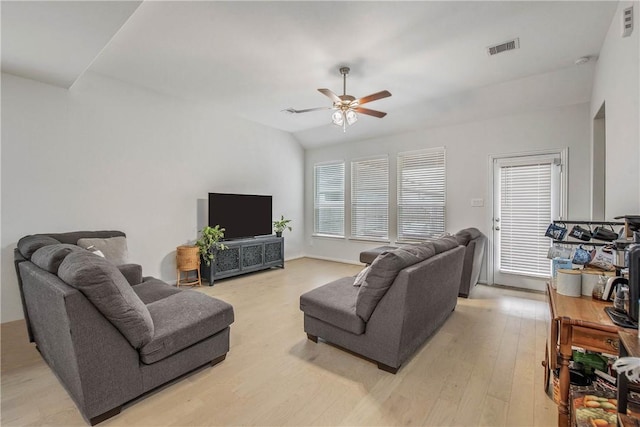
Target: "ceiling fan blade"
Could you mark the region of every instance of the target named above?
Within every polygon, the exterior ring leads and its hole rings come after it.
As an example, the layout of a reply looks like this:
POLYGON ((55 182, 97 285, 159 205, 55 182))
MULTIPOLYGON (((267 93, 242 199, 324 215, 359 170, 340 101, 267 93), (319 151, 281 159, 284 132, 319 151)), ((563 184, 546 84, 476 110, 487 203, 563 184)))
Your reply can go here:
POLYGON ((384 98, 389 97, 393 94, 386 90, 363 97, 358 100, 357 101, 359 105, 360 105, 380 99, 384 98))
POLYGON ((332 109, 332 107, 318 107, 306 109, 298 110, 290 107, 281 111, 291 113, 293 114, 309 112, 314 111, 325 110, 332 109))
POLYGON ((318 89, 318 91, 328 97, 334 102, 340 103, 342 101, 335 93, 328 89, 324 88, 320 89, 318 89))
POLYGON ((373 116, 378 118, 382 118, 386 116, 387 114, 386 112, 376 111, 378 110, 373 110, 361 107, 357 107, 353 110, 359 113, 368 115, 373 116))

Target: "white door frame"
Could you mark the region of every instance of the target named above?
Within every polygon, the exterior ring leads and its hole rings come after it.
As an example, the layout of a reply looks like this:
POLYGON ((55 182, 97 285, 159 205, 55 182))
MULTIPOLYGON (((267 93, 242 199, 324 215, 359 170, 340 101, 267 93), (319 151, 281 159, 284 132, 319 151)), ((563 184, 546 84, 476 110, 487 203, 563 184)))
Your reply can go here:
POLYGON ((561 161, 560 186, 560 205, 559 207, 560 217, 556 219, 567 219, 568 172, 569 170, 569 164, 568 147, 560 149, 551 149, 501 154, 490 154, 488 160, 488 205, 490 208, 490 214, 488 218, 487 229, 489 234, 487 252, 487 284, 492 286, 495 282, 494 275, 495 258, 494 260, 494 222, 495 214, 494 209, 495 187, 494 183, 495 169, 494 164, 497 159, 515 158, 520 157, 542 155, 555 155, 560 157, 561 161))

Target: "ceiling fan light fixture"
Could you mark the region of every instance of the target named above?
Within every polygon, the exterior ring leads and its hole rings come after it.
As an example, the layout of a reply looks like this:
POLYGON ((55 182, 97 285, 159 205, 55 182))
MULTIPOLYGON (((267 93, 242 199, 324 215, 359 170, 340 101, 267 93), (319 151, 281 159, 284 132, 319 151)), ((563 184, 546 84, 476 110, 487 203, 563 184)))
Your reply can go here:
POLYGON ((346 128, 357 122, 359 118, 359 114, 363 114, 374 117, 381 118, 385 117, 387 113, 379 111, 361 107, 361 105, 384 98, 392 96, 390 92, 386 90, 380 91, 358 99, 353 96, 346 93, 346 78, 350 70, 349 67, 342 67, 339 69, 343 79, 343 95, 338 95, 329 89, 325 88, 319 88, 318 91, 333 101, 331 107, 321 107, 298 110, 291 108, 282 111, 293 113, 301 113, 326 109, 333 109, 331 116, 332 123, 337 126, 342 127, 344 133, 346 128))
POLYGON ((343 111, 337 110, 332 113, 332 123, 338 126, 342 126, 344 123, 344 116, 342 112, 343 111))
POLYGON ((349 109, 345 114, 347 122, 350 125, 354 124, 358 119, 358 115, 357 114, 354 110, 349 109))

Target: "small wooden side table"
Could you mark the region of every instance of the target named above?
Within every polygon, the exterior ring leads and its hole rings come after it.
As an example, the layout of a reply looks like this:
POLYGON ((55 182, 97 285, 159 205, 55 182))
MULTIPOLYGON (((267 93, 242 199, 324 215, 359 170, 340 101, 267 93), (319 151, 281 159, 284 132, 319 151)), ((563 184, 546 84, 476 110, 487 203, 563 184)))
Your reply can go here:
POLYGON ((176 255, 176 259, 177 279, 176 286, 184 285, 189 286, 201 286, 200 265, 199 247, 190 245, 177 246, 176 255), (197 273, 197 278, 189 279, 189 272, 195 270, 197 273), (183 272, 186 273, 186 278, 182 280, 181 276, 183 272))

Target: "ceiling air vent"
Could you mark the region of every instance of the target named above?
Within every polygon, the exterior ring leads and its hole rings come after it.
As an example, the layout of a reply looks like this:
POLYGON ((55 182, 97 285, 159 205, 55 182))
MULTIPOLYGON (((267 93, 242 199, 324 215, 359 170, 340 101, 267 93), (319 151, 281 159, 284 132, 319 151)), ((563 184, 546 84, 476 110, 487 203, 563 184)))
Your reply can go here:
POLYGON ((519 47, 519 38, 515 38, 515 39, 496 45, 488 47, 487 50, 488 55, 491 56, 496 55, 500 53, 520 48, 519 47))

